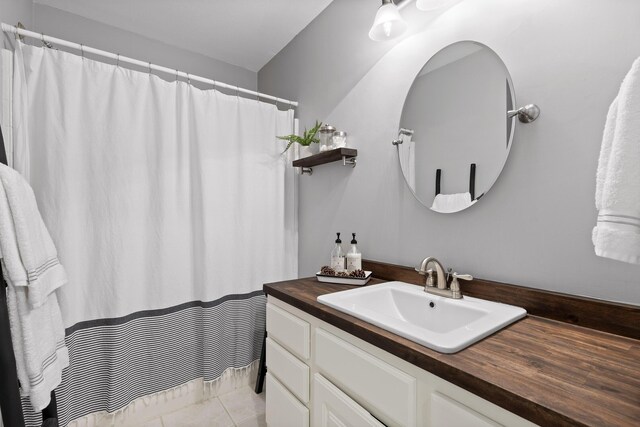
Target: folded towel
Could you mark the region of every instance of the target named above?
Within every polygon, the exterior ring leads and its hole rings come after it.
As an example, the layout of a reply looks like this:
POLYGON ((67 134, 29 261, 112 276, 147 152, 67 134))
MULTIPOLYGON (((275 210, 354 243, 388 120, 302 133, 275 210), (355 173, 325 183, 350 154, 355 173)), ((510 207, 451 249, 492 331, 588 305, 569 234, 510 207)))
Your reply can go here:
POLYGON ((637 58, 623 81, 618 95, 609 108, 603 136, 597 173, 595 198, 598 211, 597 225, 591 233, 596 255, 626 262, 640 264, 640 110, 640 58, 637 58))
MULTIPOLYGON (((21 282, 28 277, 27 270, 22 264, 17 231, 14 227, 15 220, 5 188, 5 180, 0 187, 0 248, 4 278, 7 284, 7 304, 12 338, 16 360, 18 377, 23 395, 28 395, 35 410, 40 411, 49 404, 51 391, 61 382, 62 369, 69 364, 68 350, 65 345, 65 331, 56 295, 54 291, 43 298, 35 309, 30 302, 31 286, 15 286, 14 278, 21 282)), ((28 213, 29 216, 40 216, 37 211, 28 213)))
POLYGON ((434 199, 431 209, 434 211, 441 213, 449 213, 461 211, 476 203, 476 200, 471 201, 471 196, 469 192, 464 193, 444 194, 438 194, 434 199))
POLYGON ((9 314, 10 327, 16 360, 16 367, 22 395, 29 396, 31 404, 36 411, 41 411, 49 405, 51 393, 61 382, 62 370, 69 365, 68 350, 65 343, 63 322, 55 292, 51 294, 43 305, 33 309, 27 302, 27 287, 17 287, 10 285, 10 279, 5 275, 8 284, 7 293, 7 306, 9 314))
POLYGON ((19 173, 7 166, 0 164, 0 180, 5 191, 9 206, 11 223, 3 222, 0 226, 0 231, 10 226, 15 229, 20 258, 6 260, 7 268, 14 286, 29 286, 28 299, 31 307, 37 307, 44 303, 48 295, 60 286, 67 282, 66 272, 58 260, 56 249, 38 210, 34 193, 30 186, 19 173), (23 275, 26 269, 26 277, 23 275))

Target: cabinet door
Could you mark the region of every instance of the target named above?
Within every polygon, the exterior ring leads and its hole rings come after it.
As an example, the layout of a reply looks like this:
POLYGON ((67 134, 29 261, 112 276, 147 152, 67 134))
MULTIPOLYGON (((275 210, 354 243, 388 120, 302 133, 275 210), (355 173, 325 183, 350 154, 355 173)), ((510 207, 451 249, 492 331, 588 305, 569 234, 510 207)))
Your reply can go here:
POLYGON ((396 426, 415 427, 417 414, 416 379, 393 366, 334 335, 320 328, 316 328, 315 337, 315 362, 319 372, 359 402, 363 407, 367 408, 385 423, 396 426))
POLYGON ((431 427, 492 427, 501 426, 499 424, 455 400, 436 392, 431 394, 431 402, 430 423, 431 427))
POLYGON ((270 374, 270 373, 266 373, 266 422, 268 426, 275 427, 309 427, 309 413, 307 408, 301 403, 277 380, 270 374))
POLYGON ((313 403, 314 413, 313 426, 318 427, 348 427, 352 426, 365 427, 383 427, 385 426, 358 404, 334 385, 319 374, 314 374, 314 399, 313 403))

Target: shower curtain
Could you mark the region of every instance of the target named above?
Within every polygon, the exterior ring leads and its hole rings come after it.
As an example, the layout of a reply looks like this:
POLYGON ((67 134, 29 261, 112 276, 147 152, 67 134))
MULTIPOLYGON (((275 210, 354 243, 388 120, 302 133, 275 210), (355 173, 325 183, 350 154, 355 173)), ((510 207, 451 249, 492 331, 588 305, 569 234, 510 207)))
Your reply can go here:
POLYGON ((14 166, 33 186, 40 210, 56 244, 60 258, 69 275, 69 283, 58 292, 71 360, 57 391, 61 426, 81 416, 98 411, 116 412, 136 398, 166 390, 197 378, 213 381, 227 369, 244 367, 259 358, 264 330, 264 298, 261 289, 263 283, 297 277, 297 233, 294 172, 282 151, 286 145, 275 136, 293 133, 293 111, 280 111, 273 105, 210 90, 200 90, 184 82, 166 81, 157 76, 99 62, 58 50, 31 46, 17 42, 14 52, 13 93, 14 166))

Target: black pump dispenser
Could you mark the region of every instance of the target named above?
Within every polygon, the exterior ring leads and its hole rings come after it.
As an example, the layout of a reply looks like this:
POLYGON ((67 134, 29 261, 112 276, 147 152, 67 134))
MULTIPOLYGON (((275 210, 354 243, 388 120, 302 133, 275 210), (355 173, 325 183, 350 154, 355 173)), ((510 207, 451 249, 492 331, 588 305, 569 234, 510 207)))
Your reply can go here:
POLYGON ((340 238, 340 234, 338 231, 337 237, 334 248, 331 253, 331 261, 330 265, 335 272, 339 272, 344 271, 345 267, 345 255, 342 248, 341 244, 342 242, 340 238))
POLYGON ((353 238, 351 242, 351 244, 357 244, 357 242, 355 236, 356 238, 356 233, 352 233, 353 238))

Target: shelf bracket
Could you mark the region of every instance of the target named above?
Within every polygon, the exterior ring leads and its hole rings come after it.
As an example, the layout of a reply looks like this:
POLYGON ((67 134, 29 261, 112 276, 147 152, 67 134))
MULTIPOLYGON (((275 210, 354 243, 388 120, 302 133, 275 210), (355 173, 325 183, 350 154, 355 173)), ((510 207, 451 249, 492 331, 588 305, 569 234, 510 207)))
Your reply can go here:
POLYGON ((354 169, 356 166, 357 162, 357 158, 355 157, 350 157, 342 156, 343 164, 344 166, 351 165, 354 169))
POLYGON ((313 169, 310 167, 300 167, 299 170, 300 175, 304 175, 307 174, 311 176, 313 172, 313 169))

